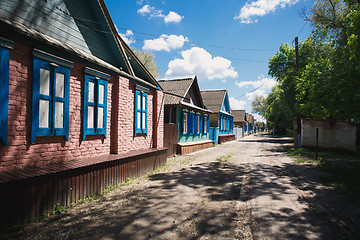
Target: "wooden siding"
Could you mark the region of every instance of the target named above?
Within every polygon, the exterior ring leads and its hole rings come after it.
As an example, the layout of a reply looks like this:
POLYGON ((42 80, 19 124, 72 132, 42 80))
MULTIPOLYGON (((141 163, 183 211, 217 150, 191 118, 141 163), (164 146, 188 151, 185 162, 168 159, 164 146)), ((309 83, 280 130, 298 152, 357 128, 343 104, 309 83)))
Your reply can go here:
POLYGON ((54 1, 32 0, 2 0, 0 3, 0 18, 6 20, 22 24, 24 26, 56 39, 67 45, 93 55, 113 65, 117 66, 124 65, 122 60, 120 54, 116 55, 113 53, 119 51, 104 17, 100 18, 101 11, 99 6, 93 7, 95 1, 81 1, 58 0, 54 1), (92 9, 97 9, 98 13, 92 9))

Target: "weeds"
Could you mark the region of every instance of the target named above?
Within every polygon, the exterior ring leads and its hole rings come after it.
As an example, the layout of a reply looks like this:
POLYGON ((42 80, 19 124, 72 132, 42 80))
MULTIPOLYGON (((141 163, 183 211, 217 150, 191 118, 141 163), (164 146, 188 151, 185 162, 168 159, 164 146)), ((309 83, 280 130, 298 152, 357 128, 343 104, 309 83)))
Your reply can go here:
POLYGON ((222 156, 216 159, 217 163, 220 167, 224 167, 228 165, 228 161, 231 157, 231 155, 225 155, 227 156, 222 156))

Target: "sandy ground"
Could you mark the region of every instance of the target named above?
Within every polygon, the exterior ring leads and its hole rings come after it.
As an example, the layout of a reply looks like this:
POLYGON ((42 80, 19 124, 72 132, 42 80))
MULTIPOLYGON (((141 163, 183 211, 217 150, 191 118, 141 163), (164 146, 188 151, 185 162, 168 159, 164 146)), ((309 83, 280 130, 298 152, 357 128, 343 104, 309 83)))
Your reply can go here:
POLYGON ((41 222, 29 224, 23 230, 1 236, 0 239, 360 239, 359 227, 360 209, 358 204, 320 182, 319 176, 324 173, 308 165, 293 162, 283 151, 283 147, 290 146, 291 142, 285 138, 271 138, 265 135, 248 136, 248 137, 189 155, 179 156, 171 160, 168 167, 155 174, 133 180, 131 184, 118 188, 94 201, 79 205, 64 213, 51 216, 41 222))

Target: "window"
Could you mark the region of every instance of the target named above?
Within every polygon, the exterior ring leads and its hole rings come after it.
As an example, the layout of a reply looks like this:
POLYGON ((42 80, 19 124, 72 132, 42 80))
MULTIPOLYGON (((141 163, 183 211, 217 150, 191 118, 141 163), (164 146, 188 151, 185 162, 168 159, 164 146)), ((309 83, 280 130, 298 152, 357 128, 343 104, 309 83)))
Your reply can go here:
POLYGON ((198 128, 198 123, 199 123, 198 119, 198 115, 196 114, 194 114, 194 134, 197 134, 199 129, 198 128))
POLYGON ((33 75, 32 90, 32 114, 31 143, 33 143, 38 136, 65 136, 66 140, 68 140, 69 119, 69 95, 70 67, 72 67, 72 63, 45 53, 40 51, 34 51, 33 75))
POLYGON ((9 48, 13 48, 13 44, 7 41, 0 38, 0 90, 0 94, 1 98, 0 99, 0 141, 3 145, 7 145, 8 129, 8 111, 9 89, 9 59, 10 55, 9 48))
POLYGON ((108 84, 107 80, 111 77, 110 76, 93 70, 86 67, 85 72, 84 84, 83 105, 83 139, 84 141, 87 135, 103 135, 106 139, 107 107, 107 88, 108 84))
POLYGON ((188 130, 188 114, 187 112, 183 112, 183 134, 187 134, 188 130))
POLYGON ((201 124, 201 120, 200 115, 195 116, 197 117, 197 132, 195 133, 200 134, 201 130, 200 128, 201 124))
POLYGON ((207 116, 204 116, 203 125, 204 123, 203 128, 203 133, 206 134, 208 132, 207 127, 207 116))
POLYGON ((189 114, 188 112, 188 133, 191 135, 195 134, 194 133, 194 115, 191 111, 189 114))
POLYGON ((138 134, 147 134, 147 105, 148 89, 137 86, 135 92, 135 136, 138 134))

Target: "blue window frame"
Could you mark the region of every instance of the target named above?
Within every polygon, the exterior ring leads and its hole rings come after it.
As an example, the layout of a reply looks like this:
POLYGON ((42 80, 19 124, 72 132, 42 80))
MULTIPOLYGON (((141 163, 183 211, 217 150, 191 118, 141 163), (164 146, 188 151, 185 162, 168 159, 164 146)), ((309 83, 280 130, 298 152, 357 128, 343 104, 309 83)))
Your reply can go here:
POLYGON ((9 63, 10 53, 9 48, 13 48, 13 43, 7 41, 0 38, 0 141, 3 145, 7 145, 8 131, 8 111, 9 91, 9 63))
POLYGON ((137 134, 147 134, 147 125, 148 127, 147 119, 148 105, 147 107, 148 99, 148 89, 138 86, 137 86, 135 90, 135 124, 134 122, 135 128, 134 135, 137 136, 137 134))
POLYGON ((188 134, 193 135, 194 133, 194 113, 190 112, 189 114, 188 112, 188 134))
POLYGON ((84 85, 83 104, 83 139, 84 141, 87 135, 103 135, 106 139, 107 113, 107 93, 108 81, 106 81, 110 79, 110 76, 88 68, 86 68, 85 71, 84 85))
POLYGON ((32 94, 32 108, 31 131, 31 144, 35 141, 36 137, 45 136, 64 136, 66 140, 68 140, 69 130, 69 102, 70 68, 72 67, 72 63, 62 59, 40 51, 34 51, 33 71, 32 94))
POLYGON ((198 129, 199 124, 198 126, 199 122, 199 119, 197 114, 194 114, 194 134, 198 134, 199 132, 199 127, 198 129))
POLYGON ((183 131, 183 135, 187 134, 188 132, 188 113, 184 111, 183 112, 183 125, 182 127, 183 131))

